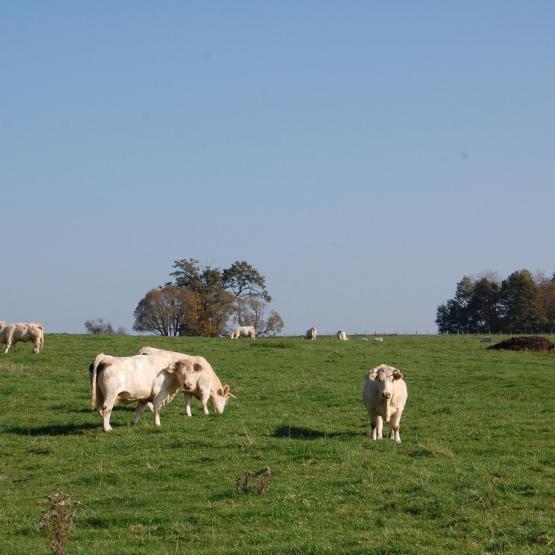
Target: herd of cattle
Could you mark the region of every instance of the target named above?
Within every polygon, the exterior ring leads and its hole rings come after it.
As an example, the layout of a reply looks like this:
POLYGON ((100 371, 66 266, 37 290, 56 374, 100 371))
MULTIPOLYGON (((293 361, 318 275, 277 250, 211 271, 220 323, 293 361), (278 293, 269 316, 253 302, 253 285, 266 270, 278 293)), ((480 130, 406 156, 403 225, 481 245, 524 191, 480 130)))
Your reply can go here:
MULTIPOLYGON (((208 405, 209 400, 215 412, 222 414, 230 397, 234 397, 228 385, 223 385, 210 364, 204 357, 191 355, 149 347, 142 347, 137 355, 126 357, 116 357, 100 353, 89 366, 92 406, 99 412, 105 433, 111 430, 110 418, 114 405, 119 402, 126 404, 138 402, 131 424, 137 424, 146 408, 154 412, 155 426, 160 426, 160 411, 163 406, 171 402, 181 390, 185 396, 186 415, 191 417, 191 404, 193 397, 201 401, 205 416, 209 414, 208 405)), ((383 422, 391 422, 391 439, 397 443, 401 441, 399 433, 400 421, 408 396, 406 383, 400 370, 393 367, 382 364, 367 372, 363 389, 363 401, 369 414, 373 440, 383 439, 383 422)), ((6 345, 5 354, 14 342, 34 342, 33 353, 40 353, 44 343, 44 326, 37 323, 24 323, 10 324, 0 320, 0 344, 6 345)), ((241 337, 256 339, 256 329, 252 326, 236 326, 229 335, 232 340, 241 337)), ((317 339, 317 329, 313 325, 305 334, 306 339, 313 341, 317 339)), ((335 336, 341 341, 349 340, 344 329, 340 329, 335 336)), ((375 337, 375 341, 383 342, 383 338, 375 337)))

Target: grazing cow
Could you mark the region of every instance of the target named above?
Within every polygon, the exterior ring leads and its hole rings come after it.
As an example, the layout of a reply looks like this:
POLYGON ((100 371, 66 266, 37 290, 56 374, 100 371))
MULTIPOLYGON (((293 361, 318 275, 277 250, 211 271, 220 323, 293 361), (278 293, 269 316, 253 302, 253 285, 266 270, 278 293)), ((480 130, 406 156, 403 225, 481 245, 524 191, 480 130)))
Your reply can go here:
POLYGON ((312 326, 306 333, 304 338, 312 341, 316 340, 317 336, 317 330, 315 326, 312 326))
POLYGON ((399 431, 401 417, 408 397, 407 386, 400 371, 396 368, 381 364, 368 372, 363 389, 363 401, 367 409, 371 422, 372 440, 382 439, 383 421, 391 422, 391 439, 398 443, 401 442, 399 431))
POLYGON ((132 424, 137 424, 148 403, 152 403, 156 426, 160 426, 160 410, 163 405, 171 402, 180 387, 190 390, 194 389, 202 367, 198 364, 183 357, 168 364, 167 357, 154 355, 148 356, 115 357, 103 354, 99 354, 89 368, 91 387, 91 404, 102 416, 104 432, 111 431, 110 418, 113 407, 118 401, 128 405, 138 400, 138 405, 132 420, 132 424))
POLYGON ((247 337, 254 340, 256 339, 256 330, 254 326, 236 326, 232 331, 230 335, 230 339, 237 339, 240 337, 247 337))
POLYGON ((375 337, 374 336, 373 341, 378 342, 382 342, 384 341, 382 337, 375 337))
POLYGON ((341 329, 339 329, 336 335, 339 341, 347 341, 348 339, 348 337, 345 330, 341 329))
POLYGON ((6 345, 5 353, 8 353, 11 345, 17 342, 27 342, 32 341, 34 345, 33 353, 40 353, 44 344, 44 338, 43 325, 39 323, 21 323, 9 324, 4 321, 0 321, 0 343, 6 345))
POLYGON ((236 397, 231 393, 228 385, 223 385, 210 364, 204 357, 198 356, 193 356, 171 351, 167 351, 150 347, 143 347, 138 353, 142 355, 153 356, 163 356, 170 362, 177 360, 184 359, 190 360, 201 367, 196 383, 195 387, 190 389, 184 389, 185 402, 186 412, 187 416, 192 416, 190 406, 194 397, 201 401, 205 415, 209 415, 208 406, 209 399, 215 411, 220 414, 224 411, 227 402, 230 397, 236 397))

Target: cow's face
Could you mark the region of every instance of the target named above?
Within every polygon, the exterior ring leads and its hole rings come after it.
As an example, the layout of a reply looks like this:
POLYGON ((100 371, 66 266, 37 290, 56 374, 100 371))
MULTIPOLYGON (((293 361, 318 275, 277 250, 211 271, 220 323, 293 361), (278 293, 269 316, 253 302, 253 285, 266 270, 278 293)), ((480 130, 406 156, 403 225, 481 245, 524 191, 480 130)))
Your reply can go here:
POLYGON ((231 397, 236 397, 231 393, 228 385, 224 385, 216 390, 215 395, 212 395, 211 398, 212 404, 216 412, 220 414, 223 413, 228 400, 231 397))
POLYGON ((396 369, 392 371, 385 368, 380 368, 375 378, 381 398, 387 401, 392 397, 394 390, 394 385, 395 381, 402 378, 402 373, 396 369))
POLYGON ((185 391, 191 391, 196 388, 199 375, 202 369, 202 366, 187 359, 182 359, 173 364, 167 369, 170 373, 174 373, 177 379, 178 383, 182 386, 185 391))
POLYGON ((7 322, 5 321, 0 320, 0 332, 7 326, 7 322))

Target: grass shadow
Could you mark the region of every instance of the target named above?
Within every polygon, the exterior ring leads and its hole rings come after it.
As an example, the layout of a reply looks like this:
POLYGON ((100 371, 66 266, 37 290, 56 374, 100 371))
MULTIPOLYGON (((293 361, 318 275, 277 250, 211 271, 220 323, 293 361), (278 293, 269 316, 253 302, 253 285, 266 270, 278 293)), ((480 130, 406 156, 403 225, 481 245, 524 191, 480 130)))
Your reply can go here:
POLYGON ((342 437, 357 437, 362 434, 359 432, 348 431, 344 432, 325 432, 304 427, 281 425, 276 428, 273 434, 273 437, 281 438, 296 439, 311 440, 331 438, 342 437))
POLYGON ((72 424, 54 425, 54 424, 35 427, 16 427, 18 426, 4 428, 3 432, 24 436, 40 436, 45 435, 49 436, 64 435, 75 435, 84 433, 86 430, 97 429, 99 428, 98 423, 83 423, 79 424, 72 424))

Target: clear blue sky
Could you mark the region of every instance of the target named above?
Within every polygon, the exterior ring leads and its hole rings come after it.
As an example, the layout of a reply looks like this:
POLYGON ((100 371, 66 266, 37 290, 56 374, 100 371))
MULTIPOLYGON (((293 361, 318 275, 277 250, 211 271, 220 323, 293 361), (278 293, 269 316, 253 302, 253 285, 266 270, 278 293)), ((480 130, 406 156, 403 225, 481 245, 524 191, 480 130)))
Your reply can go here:
POLYGON ((131 330, 134 307, 149 288, 166 282, 174 259, 190 257, 221 267, 244 258, 266 275, 275 308, 283 315, 288 334, 298 334, 314 324, 322 331, 435 332, 435 307, 453 294, 456 282, 464 275, 496 270, 501 277, 524 267, 549 274, 555 271, 555 3, 550 1, 373 2, 280 1, 270 2, 141 2, 4 1, 0 3, 0 198, 2 228, 0 318, 10 321, 43 321, 48 331, 82 332, 85 319, 101 317, 131 330))

